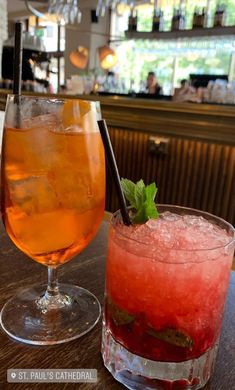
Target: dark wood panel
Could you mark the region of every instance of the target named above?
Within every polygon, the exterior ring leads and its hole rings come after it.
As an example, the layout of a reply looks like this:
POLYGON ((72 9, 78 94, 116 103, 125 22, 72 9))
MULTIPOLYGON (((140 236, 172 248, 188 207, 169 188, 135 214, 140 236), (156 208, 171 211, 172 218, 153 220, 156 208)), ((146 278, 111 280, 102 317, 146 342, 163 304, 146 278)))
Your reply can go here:
MULTIPOLYGON (((111 138, 121 177, 126 177, 136 181, 143 178, 147 184, 154 180, 158 186, 158 202, 176 204, 201 209, 212 213, 222 217, 232 223, 235 223, 235 147, 177 138, 173 137, 169 137, 168 151, 166 155, 161 154, 157 155, 149 153, 149 134, 143 132, 131 131, 114 127, 109 128, 111 138)), ((108 172, 108 184, 107 209, 113 211, 118 208, 118 202, 108 172)))

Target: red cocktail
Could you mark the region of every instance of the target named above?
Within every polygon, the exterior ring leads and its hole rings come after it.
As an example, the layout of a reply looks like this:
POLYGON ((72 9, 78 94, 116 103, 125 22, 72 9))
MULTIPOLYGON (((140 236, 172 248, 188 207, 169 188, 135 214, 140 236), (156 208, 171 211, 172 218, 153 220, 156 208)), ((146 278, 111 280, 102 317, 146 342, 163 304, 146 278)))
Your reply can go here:
POLYGON ((223 312, 234 249, 234 232, 233 227, 221 219, 200 211, 173 206, 159 206, 160 218, 150 219, 146 224, 127 226, 123 225, 119 213, 114 214, 110 229, 107 260, 106 295, 103 334, 103 358, 106 366, 118 380, 131 389, 198 389, 205 385, 211 374, 216 353, 221 328, 223 312))

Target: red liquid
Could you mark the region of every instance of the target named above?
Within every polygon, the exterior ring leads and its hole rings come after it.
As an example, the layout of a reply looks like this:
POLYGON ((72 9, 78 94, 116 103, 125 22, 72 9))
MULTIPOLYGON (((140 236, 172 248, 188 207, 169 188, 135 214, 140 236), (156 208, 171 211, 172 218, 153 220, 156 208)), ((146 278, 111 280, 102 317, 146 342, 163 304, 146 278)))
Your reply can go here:
MULTIPOLYGON (((157 361, 172 362, 180 362, 199 357, 215 344, 220 334, 224 304, 232 260, 233 248, 226 252, 223 247, 212 250, 190 251, 180 251, 173 248, 169 249, 162 241, 156 242, 148 242, 149 237, 143 239, 147 244, 132 243, 118 233, 126 234, 121 229, 117 232, 111 227, 108 250, 105 316, 106 326, 110 331, 114 338, 118 342, 131 352, 139 356, 157 361), (149 247, 154 244, 158 245, 156 251, 151 258, 148 253, 149 247), (165 337, 170 332, 170 340, 165 337)), ((213 240, 213 234, 208 236, 210 243, 210 248, 218 247, 218 242, 213 240)), ((187 246, 183 234, 178 242, 185 250, 187 246)), ((229 241, 228 234, 221 229, 219 236, 229 241)), ((194 238, 200 237, 195 230, 194 238)), ((215 237, 219 234, 215 231, 215 237)), ((202 243, 198 240, 198 246, 202 243)), ((205 232, 199 234, 205 235, 205 232)))

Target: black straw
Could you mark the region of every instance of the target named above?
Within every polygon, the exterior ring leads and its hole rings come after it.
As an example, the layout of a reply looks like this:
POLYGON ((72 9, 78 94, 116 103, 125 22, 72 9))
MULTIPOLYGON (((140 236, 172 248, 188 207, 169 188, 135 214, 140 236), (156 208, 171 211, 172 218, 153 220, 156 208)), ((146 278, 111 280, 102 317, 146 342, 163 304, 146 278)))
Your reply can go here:
POLYGON ((107 126, 105 120, 98 120, 98 124, 101 135, 105 150, 107 160, 116 189, 118 198, 120 205, 120 209, 123 221, 124 224, 129 226, 131 223, 128 213, 124 195, 122 190, 120 181, 120 177, 117 166, 111 142, 109 135, 107 126))
POLYGON ((14 66, 13 87, 13 94, 18 95, 18 97, 21 93, 21 89, 22 71, 22 36, 23 26, 22 22, 16 22, 15 25, 15 37, 14 58, 14 66))

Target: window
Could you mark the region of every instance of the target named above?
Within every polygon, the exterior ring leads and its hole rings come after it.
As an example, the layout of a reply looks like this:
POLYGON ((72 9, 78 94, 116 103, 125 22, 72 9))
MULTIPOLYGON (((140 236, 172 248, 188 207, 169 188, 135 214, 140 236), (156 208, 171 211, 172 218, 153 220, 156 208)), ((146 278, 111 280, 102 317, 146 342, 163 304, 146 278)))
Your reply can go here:
MULTIPOLYGON (((195 73, 219 75, 229 75, 234 79, 234 72, 231 68, 234 62, 232 59, 235 52, 235 40, 234 36, 210 38, 198 38, 174 40, 124 40, 124 31, 127 30, 129 9, 125 8, 121 14, 113 14, 111 33, 114 37, 112 45, 117 51, 119 59, 119 63, 114 70, 119 76, 125 86, 126 92, 133 90, 137 92, 143 90, 148 71, 155 71, 156 75, 165 95, 172 94, 174 87, 179 85, 181 79, 188 78, 191 73, 195 73)), ((153 6, 144 4, 138 8, 138 31, 151 31, 153 10, 153 6)), ((188 0, 185 11, 186 17, 186 28, 191 28, 193 14, 195 6, 202 7, 206 5, 205 0, 188 0)), ((173 12, 173 3, 168 0, 162 0, 161 4, 164 10, 164 30, 169 30, 171 25, 171 20, 173 12)), ((235 24, 235 4, 234 0, 226 0, 227 12, 227 25, 235 24)), ((216 0, 211 0, 211 15, 213 15, 216 7, 216 0)), ((209 25, 213 26, 213 16, 209 21, 209 25)))

